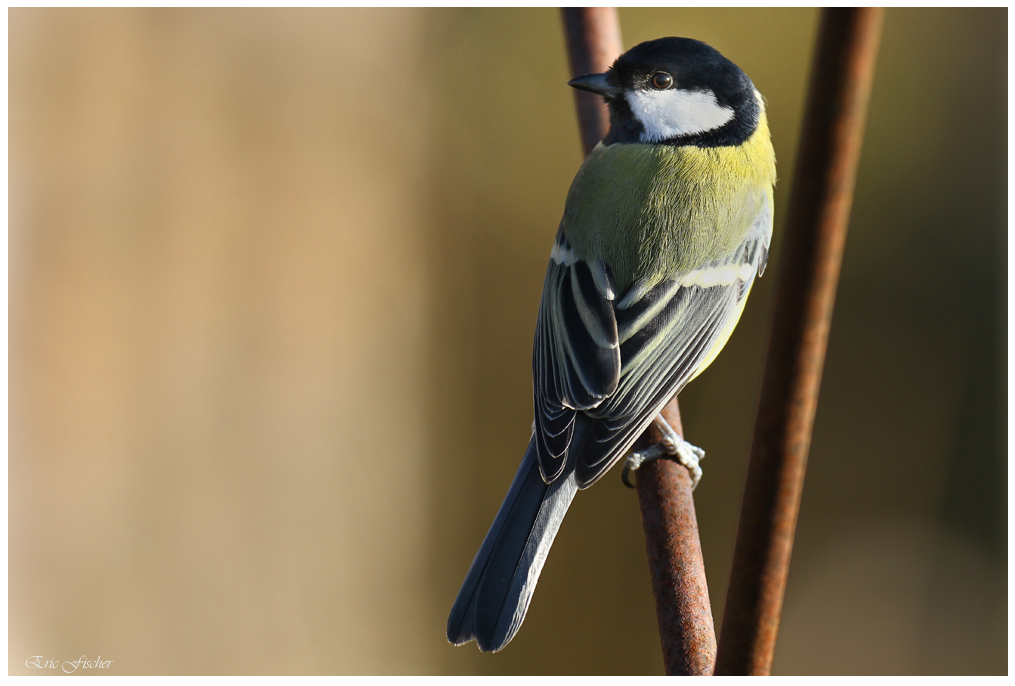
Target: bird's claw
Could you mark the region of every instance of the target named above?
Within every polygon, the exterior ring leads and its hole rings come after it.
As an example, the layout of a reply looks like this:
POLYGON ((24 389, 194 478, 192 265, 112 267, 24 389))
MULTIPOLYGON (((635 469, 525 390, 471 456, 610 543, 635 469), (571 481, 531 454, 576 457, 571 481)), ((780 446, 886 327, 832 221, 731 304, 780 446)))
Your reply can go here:
POLYGON ((635 487, 630 478, 631 473, 638 470, 645 462, 667 456, 676 457, 678 462, 686 467, 690 473, 692 481, 692 491, 696 488, 702 476, 702 470, 699 463, 705 456, 704 450, 689 443, 676 433, 661 417, 657 417, 655 422, 663 437, 659 441, 643 451, 631 452, 625 460, 621 476, 624 484, 631 488, 635 487))

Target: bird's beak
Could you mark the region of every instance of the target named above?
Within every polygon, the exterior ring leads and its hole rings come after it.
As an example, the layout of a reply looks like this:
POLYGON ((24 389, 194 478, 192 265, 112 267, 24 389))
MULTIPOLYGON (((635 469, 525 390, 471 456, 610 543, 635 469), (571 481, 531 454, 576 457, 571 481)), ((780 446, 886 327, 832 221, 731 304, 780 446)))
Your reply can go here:
POLYGON ((611 99, 621 95, 622 89, 614 86, 607 82, 607 73, 598 73, 578 77, 569 81, 568 85, 578 89, 594 93, 611 99))

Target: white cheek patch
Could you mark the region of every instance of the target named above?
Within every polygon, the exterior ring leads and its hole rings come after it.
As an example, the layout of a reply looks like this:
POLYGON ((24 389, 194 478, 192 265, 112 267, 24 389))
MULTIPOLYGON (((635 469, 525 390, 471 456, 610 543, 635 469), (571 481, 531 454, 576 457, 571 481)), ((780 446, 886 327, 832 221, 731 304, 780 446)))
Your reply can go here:
POLYGON ((720 127, 735 116, 732 108, 720 106, 711 91, 690 91, 675 89, 658 91, 652 90, 624 91, 625 96, 634 116, 644 128, 641 138, 642 142, 657 142, 681 136, 709 131, 720 127))

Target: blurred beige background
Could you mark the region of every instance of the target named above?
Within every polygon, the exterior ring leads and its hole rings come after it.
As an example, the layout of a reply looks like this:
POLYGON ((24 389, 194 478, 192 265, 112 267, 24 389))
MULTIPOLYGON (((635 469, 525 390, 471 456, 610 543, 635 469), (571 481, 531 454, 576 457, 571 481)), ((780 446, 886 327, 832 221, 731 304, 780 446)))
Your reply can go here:
MULTIPOLYGON (((446 612, 517 466, 529 432, 531 337, 548 251, 580 152, 557 10, 57 10, 9 9, 9 673, 28 674, 27 657, 108 659, 115 674, 663 673, 635 495, 611 476, 577 498, 550 556, 523 630, 506 651, 492 656, 445 643, 446 612)), ((774 670, 784 674, 1007 673, 1006 196, 1007 10, 889 10, 774 670)), ((681 396, 688 437, 709 452, 697 505, 714 614, 721 619, 775 278, 764 278, 723 356, 681 396)), ((811 10, 631 10, 620 11, 626 46, 669 34, 705 39, 744 68, 767 98, 779 165, 776 231, 784 218, 817 13, 811 10)))

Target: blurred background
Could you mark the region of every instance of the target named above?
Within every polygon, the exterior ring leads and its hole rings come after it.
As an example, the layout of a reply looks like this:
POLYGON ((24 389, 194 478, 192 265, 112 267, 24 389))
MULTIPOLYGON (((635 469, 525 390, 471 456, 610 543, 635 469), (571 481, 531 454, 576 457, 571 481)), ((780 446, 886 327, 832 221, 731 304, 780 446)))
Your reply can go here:
MULTIPOLYGON (((522 455, 531 424, 530 344, 548 252, 581 154, 558 10, 9 10, 9 21, 9 673, 31 673, 26 658, 113 660, 108 673, 662 674, 662 663, 636 496, 613 474, 577 497, 549 557, 524 626, 507 650, 491 656, 446 643, 446 614, 522 455)), ((774 669, 779 674, 1007 674, 1007 195, 1007 10, 888 10, 774 669)), ((816 10, 629 10, 619 12, 626 46, 669 34, 705 39, 743 68, 767 99, 780 176, 772 263, 723 355, 680 396, 687 436, 708 453, 696 501, 714 616, 721 620, 762 367, 781 234, 817 17, 816 10)))

